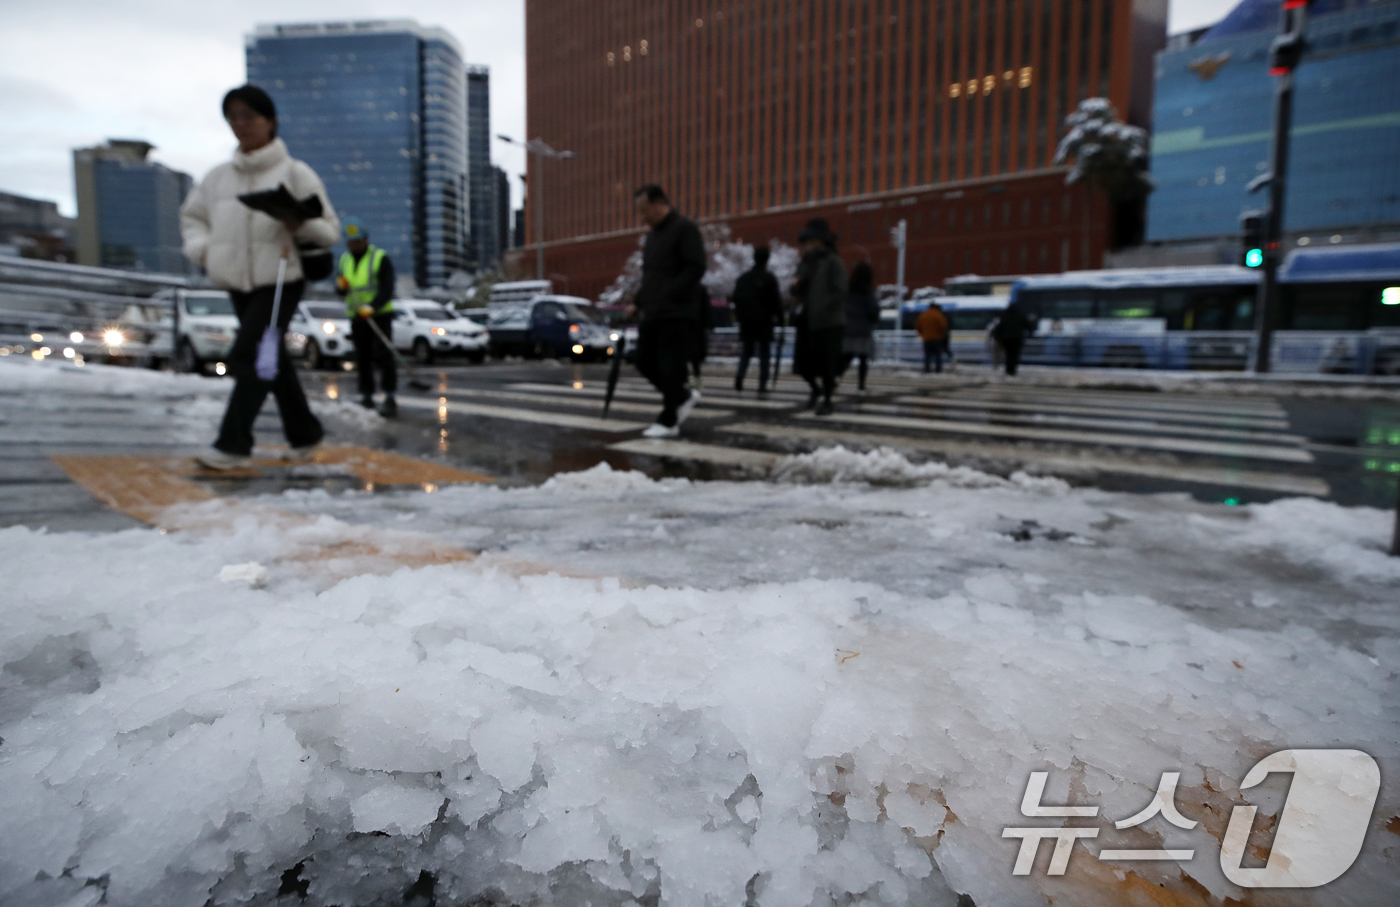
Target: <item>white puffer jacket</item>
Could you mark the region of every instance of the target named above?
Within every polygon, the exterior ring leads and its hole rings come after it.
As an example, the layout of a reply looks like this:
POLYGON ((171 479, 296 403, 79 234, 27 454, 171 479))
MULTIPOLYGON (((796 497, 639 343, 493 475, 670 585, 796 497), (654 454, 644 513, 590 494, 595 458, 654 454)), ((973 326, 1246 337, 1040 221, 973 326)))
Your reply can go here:
POLYGON ((329 249, 339 238, 340 224, 320 178, 306 163, 293 159, 280 138, 249 154, 236 149, 232 161, 217 166, 197 185, 181 207, 181 226, 184 255, 204 269, 215 286, 247 293, 255 287, 275 285, 279 261, 286 247, 291 246, 286 278, 289 282, 302 278, 300 259, 296 251, 296 241, 329 249), (240 194, 275 189, 283 183, 297 200, 315 194, 321 198, 324 216, 305 222, 293 237, 281 222, 262 212, 253 211, 237 199, 240 194))

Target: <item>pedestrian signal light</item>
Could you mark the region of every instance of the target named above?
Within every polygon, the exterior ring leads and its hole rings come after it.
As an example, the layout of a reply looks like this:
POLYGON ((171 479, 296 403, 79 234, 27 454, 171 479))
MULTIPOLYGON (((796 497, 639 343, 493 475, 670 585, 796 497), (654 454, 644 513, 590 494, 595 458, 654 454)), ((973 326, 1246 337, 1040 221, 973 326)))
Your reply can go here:
POLYGON ((1400 287, 1387 287, 1382 290, 1381 301, 1383 305, 1392 306, 1400 306, 1400 287))
POLYGON ((1257 211, 1248 211, 1241 215, 1240 221, 1241 227, 1241 246, 1243 250, 1243 265, 1254 269, 1263 265, 1265 244, 1264 229, 1264 213, 1257 211))

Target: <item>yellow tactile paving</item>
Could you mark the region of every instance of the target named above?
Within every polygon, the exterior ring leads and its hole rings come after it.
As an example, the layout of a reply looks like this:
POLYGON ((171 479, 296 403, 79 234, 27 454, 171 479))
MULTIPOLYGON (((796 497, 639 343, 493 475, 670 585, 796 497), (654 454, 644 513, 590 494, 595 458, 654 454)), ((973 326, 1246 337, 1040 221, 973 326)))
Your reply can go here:
POLYGON ((206 489, 169 469, 159 459, 130 456, 52 456, 53 460, 75 481, 108 506, 144 522, 155 523, 162 512, 173 505, 195 503, 211 499, 215 496, 206 489))
MULTIPOLYGON (((53 456, 54 460, 72 479, 110 507, 167 531, 214 533, 228 530, 236 521, 282 532, 288 545, 272 563, 295 564, 325 583, 365 574, 386 575, 399 569, 468 562, 516 576, 550 574, 595 579, 591 574, 494 556, 485 557, 425 534, 338 522, 328 527, 320 525, 316 516, 292 513, 264 504, 230 498, 219 498, 188 476, 257 477, 263 469, 293 466, 284 460, 255 460, 249 469, 220 472, 205 470, 191 458, 122 456, 53 456)), ((489 477, 399 455, 353 447, 319 448, 314 463, 339 464, 369 484, 432 486, 465 482, 492 482, 489 477)))

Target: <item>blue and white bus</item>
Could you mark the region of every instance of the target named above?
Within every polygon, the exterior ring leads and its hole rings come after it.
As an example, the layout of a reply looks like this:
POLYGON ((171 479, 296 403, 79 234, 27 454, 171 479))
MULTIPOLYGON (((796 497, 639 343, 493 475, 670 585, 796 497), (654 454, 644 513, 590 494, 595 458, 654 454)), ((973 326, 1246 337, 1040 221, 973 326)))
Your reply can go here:
MULTIPOLYGON (((1024 278, 1012 285, 1011 296, 1038 325, 1026 349, 1025 361, 1049 364, 1176 368, 1240 369, 1246 366, 1252 341, 1259 271, 1237 266, 1084 271, 1024 278)), ((1275 370, 1400 374, 1400 244, 1297 250, 1290 252, 1280 270, 1280 303, 1272 365, 1275 370)))

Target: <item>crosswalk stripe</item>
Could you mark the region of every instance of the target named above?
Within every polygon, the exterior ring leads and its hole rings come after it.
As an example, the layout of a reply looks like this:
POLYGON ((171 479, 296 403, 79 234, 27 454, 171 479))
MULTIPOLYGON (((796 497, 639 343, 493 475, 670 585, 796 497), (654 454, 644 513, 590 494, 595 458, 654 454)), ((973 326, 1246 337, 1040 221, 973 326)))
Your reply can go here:
MULTIPOLYGON (((558 385, 538 383, 522 382, 509 385, 512 389, 577 396, 597 399, 600 403, 606 392, 605 387, 590 387, 576 388, 570 385, 558 385)), ((702 399, 696 410, 708 409, 718 403, 739 408, 788 409, 792 404, 780 401, 764 401, 732 397, 719 397, 709 392, 702 392, 702 399)), ((615 400, 621 398, 651 401, 653 410, 660 405, 660 395, 653 389, 635 389, 619 385, 615 393, 615 400)))
POLYGON ((1152 409, 1212 414, 1279 418, 1286 415, 1282 407, 1275 401, 1259 402, 1232 402, 1182 396, 1166 397, 1148 392, 1118 395, 1089 392, 1049 390, 1035 387, 983 387, 959 390, 958 395, 973 399, 1004 400, 1018 402, 1037 400, 1053 403, 1075 403, 1133 410, 1152 409))
POLYGON ((608 445, 609 450, 660 457, 669 457, 713 463, 719 465, 734 466, 764 471, 770 470, 782 455, 762 451, 676 440, 665 440, 638 438, 608 445))
POLYGON ((824 418, 845 423, 936 432, 1020 438, 1025 439, 1152 449, 1188 453, 1219 455, 1293 462, 1313 462, 1313 456, 1308 451, 1296 448, 1152 437, 1120 433, 1086 432, 951 421, 947 420, 845 413, 822 417, 808 414, 798 415, 799 419, 824 418))
MULTIPOLYGON (((597 409, 601 415, 601 397, 596 400, 584 396, 574 397, 559 395, 473 389, 452 389, 442 393, 450 398, 475 398, 527 403, 536 402, 543 404, 576 407, 588 407, 597 409)), ((611 406, 611 410, 646 415, 653 415, 659 412, 659 402, 650 405, 623 402, 615 400, 611 406)), ((734 416, 733 410, 697 408, 691 418, 725 418, 734 416)))
MULTIPOLYGON (((484 417, 618 434, 637 431, 645 427, 642 423, 629 422, 580 416, 554 412, 494 406, 457 401, 447 403, 448 414, 473 415, 484 417)), ((436 410, 440 407, 439 400, 400 396, 398 402, 401 407, 436 410)))
MULTIPOLYGON (((1142 414, 1151 418, 1133 419, 1124 417, 1112 418, 1092 418, 1080 416, 1067 416, 1030 411, 1028 407, 995 407, 999 412, 986 412, 987 408, 976 407, 973 412, 965 412, 956 408, 946 409, 942 406, 922 405, 928 401, 920 401, 919 409, 929 410, 948 419, 971 420, 980 415, 995 424, 1010 422, 1050 426, 1070 426, 1154 432, 1161 434, 1283 442, 1302 444, 1306 439, 1301 436, 1277 432, 1216 428, 1180 424, 1159 419, 1156 414, 1142 414)), ((910 410, 906 407, 864 404, 860 410, 907 416, 910 410)))
MULTIPOLYGON (((702 388, 702 396, 706 398, 723 399, 727 402, 750 401, 756 403, 763 403, 755 397, 736 393, 728 389, 711 388, 707 389, 702 388)), ((783 405, 784 406, 806 400, 808 396, 807 391, 785 391, 771 390, 770 399, 767 403, 771 406, 783 405), (792 403, 782 403, 786 400, 792 403)), ((658 392, 648 383, 635 381, 619 381, 619 391, 626 389, 633 392, 644 393, 656 396, 658 392)))
POLYGON ((1157 463, 1086 451, 1081 457, 1028 449, 1019 445, 899 436, 755 422, 741 422, 718 427, 720 432, 761 437, 782 441, 805 440, 820 443, 835 443, 910 449, 948 456, 981 457, 1081 472, 1090 471, 1191 483, 1246 488, 1283 493, 1325 497, 1331 493, 1326 481, 1307 476, 1218 467, 1157 463))
MULTIPOLYGON (((903 395, 895 398, 896 403, 926 406, 949 407, 982 410, 1022 411, 1097 416, 1118 416, 1118 409, 1089 406, 1050 404, 1028 401, 975 400, 947 395, 927 397, 923 396, 903 395)), ((1174 411, 1146 411, 1139 409, 1122 415, 1150 416, 1153 420, 1262 429, 1273 428, 1285 429, 1290 426, 1286 419, 1266 417, 1205 414, 1174 411)))

